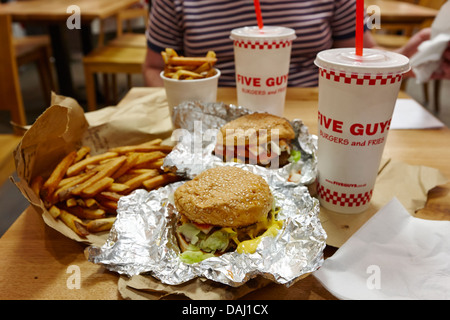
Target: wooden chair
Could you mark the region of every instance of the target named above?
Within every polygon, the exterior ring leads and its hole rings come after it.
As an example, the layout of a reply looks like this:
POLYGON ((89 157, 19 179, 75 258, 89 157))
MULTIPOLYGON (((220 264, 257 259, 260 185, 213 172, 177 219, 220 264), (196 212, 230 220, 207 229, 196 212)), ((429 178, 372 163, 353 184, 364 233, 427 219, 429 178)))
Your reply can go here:
POLYGON ((148 10, 144 8, 133 8, 121 12, 117 15, 116 20, 117 25, 116 32, 116 37, 107 43, 109 46, 130 47, 147 48, 145 34, 141 33, 135 33, 132 28, 131 21, 137 19, 141 18, 147 28, 148 22, 148 10), (126 25, 126 33, 123 28, 124 22, 126 25))
POLYGON ((11 121, 20 126, 26 125, 26 119, 20 87, 19 80, 18 69, 15 50, 12 39, 11 17, 7 15, 0 15, 0 78, 0 97, 2 97, 2 101, 0 103, 0 109, 10 111, 11 117, 11 121))
POLYGON ((26 126, 27 122, 20 87, 20 82, 18 68, 19 66, 30 63, 36 63, 40 77, 41 87, 43 91, 44 98, 49 105, 50 103, 51 91, 54 90, 54 85, 50 61, 51 51, 49 38, 46 36, 30 36, 14 39, 12 35, 12 23, 10 15, 0 15, 0 74, 1 78, 0 83, 0 95, 3 101, 0 105, 0 109, 10 111, 11 117, 11 122, 15 133, 21 133, 20 128, 26 126))
POLYGON ((88 110, 92 111, 97 108, 94 74, 103 73, 104 94, 107 102, 109 101, 110 91, 112 85, 113 98, 111 99, 117 103, 117 92, 116 75, 120 73, 126 74, 128 79, 128 87, 131 88, 131 74, 142 74, 142 64, 144 63, 146 52, 146 43, 144 34, 123 33, 123 22, 139 18, 143 18, 147 23, 148 13, 147 9, 129 9, 118 14, 117 19, 117 27, 116 38, 104 45, 104 32, 101 31, 99 39, 99 47, 83 58, 88 110), (111 75, 112 84, 110 87, 108 75, 111 75))
POLYGON ((50 60, 51 56, 51 47, 50 38, 46 35, 37 35, 35 36, 29 36, 13 39, 13 43, 15 48, 17 63, 19 67, 26 64, 35 63, 38 71, 41 84, 41 88, 43 96, 48 107, 50 105, 51 97, 51 91, 55 91, 55 84, 52 72, 52 68, 50 60))
MULTIPOLYGON (((26 125, 26 120, 20 88, 15 49, 12 40, 11 17, 6 15, 0 15, 0 98, 0 110, 6 110, 10 112, 11 116, 11 121, 20 125, 26 125)), ((14 171, 15 169, 12 153, 22 138, 17 134, 0 134, 0 185, 3 184, 14 171)))

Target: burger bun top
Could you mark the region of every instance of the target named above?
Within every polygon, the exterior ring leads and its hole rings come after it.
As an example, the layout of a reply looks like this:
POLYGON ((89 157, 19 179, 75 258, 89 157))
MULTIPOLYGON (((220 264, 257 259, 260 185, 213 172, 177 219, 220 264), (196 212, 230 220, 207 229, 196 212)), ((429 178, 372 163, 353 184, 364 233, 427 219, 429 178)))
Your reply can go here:
POLYGON ((233 120, 222 126, 218 134, 217 142, 227 145, 248 145, 250 141, 257 142, 262 141, 267 142, 276 139, 284 139, 289 141, 295 138, 295 133, 290 123, 287 119, 267 113, 252 113, 233 120))
POLYGON ((261 177, 243 169, 231 166, 221 166, 215 168, 209 169, 203 172, 193 179, 178 187, 174 194, 175 205, 179 213, 194 222, 202 224, 208 224, 223 227, 243 227, 257 222, 266 217, 273 204, 273 197, 266 181, 261 177))

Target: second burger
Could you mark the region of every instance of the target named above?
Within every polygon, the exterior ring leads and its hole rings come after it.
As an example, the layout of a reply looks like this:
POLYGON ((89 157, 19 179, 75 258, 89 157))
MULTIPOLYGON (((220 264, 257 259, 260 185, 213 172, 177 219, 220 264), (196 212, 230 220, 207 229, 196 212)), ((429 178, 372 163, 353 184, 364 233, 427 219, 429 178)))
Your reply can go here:
POLYGON ((266 167, 277 168, 282 167, 292 161, 298 161, 301 154, 292 148, 292 141, 295 137, 295 133, 293 127, 287 119, 267 113, 253 113, 238 118, 229 122, 220 128, 217 137, 217 141, 214 152, 216 156, 221 157, 223 161, 230 162, 230 161, 242 163, 258 165, 266 167))

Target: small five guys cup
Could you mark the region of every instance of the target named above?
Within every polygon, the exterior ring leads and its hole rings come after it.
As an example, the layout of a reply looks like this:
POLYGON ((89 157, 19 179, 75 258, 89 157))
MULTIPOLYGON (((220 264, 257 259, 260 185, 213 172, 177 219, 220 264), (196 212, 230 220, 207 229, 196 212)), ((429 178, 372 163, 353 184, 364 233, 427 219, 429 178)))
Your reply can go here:
POLYGON ((160 76, 163 80, 165 90, 169 107, 170 113, 172 116, 173 108, 186 101, 198 101, 207 103, 210 102, 216 102, 217 97, 218 81, 221 74, 219 69, 215 69, 217 73, 213 76, 205 78, 185 80, 174 79, 164 76, 164 71, 160 72, 160 76))
POLYGON ((235 69, 236 76, 237 98, 238 105, 255 111, 268 112, 279 116, 283 116, 290 61, 292 42, 296 37, 295 30, 289 28, 273 26, 265 26, 260 29, 256 26, 233 29, 230 36, 234 43, 235 69))
POLYGON ((392 116, 404 73, 410 71, 409 58, 396 53, 369 49, 364 49, 363 56, 356 56, 354 48, 342 48, 323 51, 318 54, 315 63, 319 68, 318 144, 318 194, 321 205, 330 210, 341 213, 353 214, 365 211, 369 206, 392 116))

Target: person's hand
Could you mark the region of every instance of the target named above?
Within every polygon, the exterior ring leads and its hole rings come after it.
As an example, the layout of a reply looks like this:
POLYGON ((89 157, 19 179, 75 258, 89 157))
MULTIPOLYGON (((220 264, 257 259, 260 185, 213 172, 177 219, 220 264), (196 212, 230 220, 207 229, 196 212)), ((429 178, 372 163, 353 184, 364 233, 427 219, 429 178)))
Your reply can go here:
POLYGON ((418 49, 419 46, 425 41, 426 41, 430 40, 431 36, 431 28, 424 28, 412 36, 409 40, 407 44, 398 50, 398 52, 410 58, 415 54, 417 53, 418 49))
MULTIPOLYGON (((420 31, 411 37, 411 38, 405 46, 398 50, 398 52, 410 58, 417 53, 419 46, 425 41, 430 40, 431 36, 431 28, 425 28, 420 31)), ((447 48, 443 54, 441 64, 437 71, 432 74, 431 79, 450 79, 450 41, 447 48)), ((411 71, 405 76, 414 76, 413 70, 411 71)))

